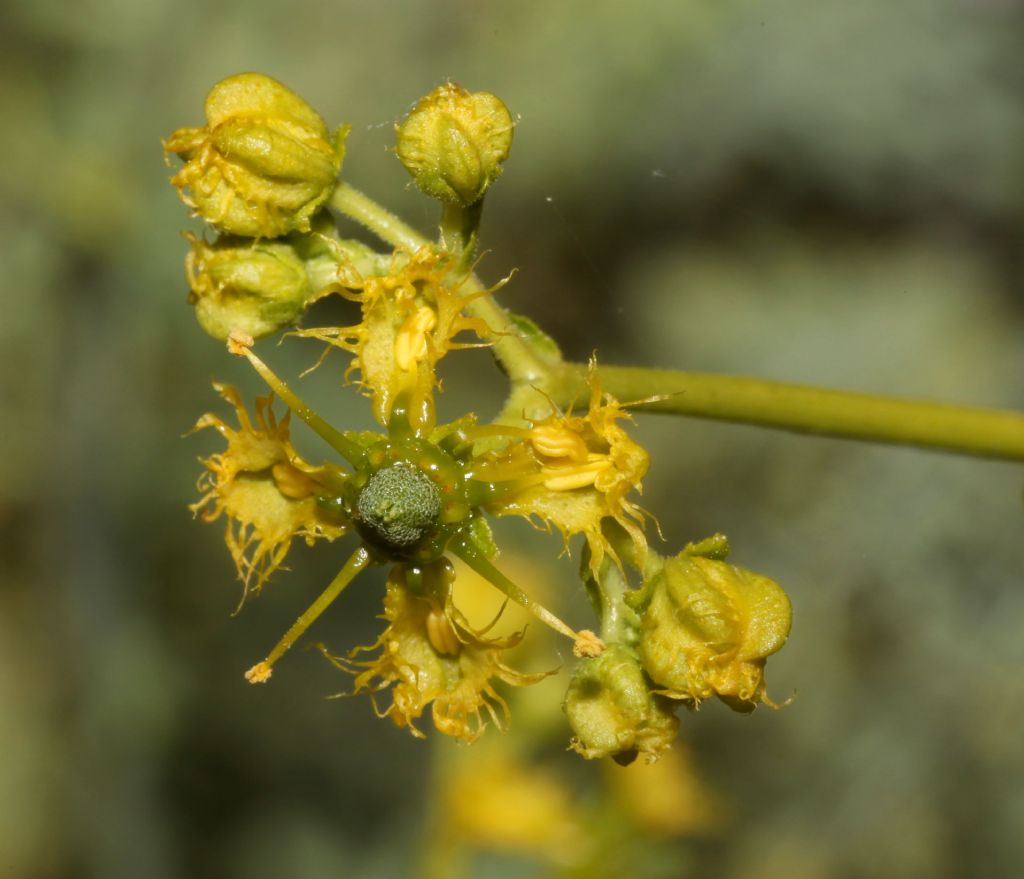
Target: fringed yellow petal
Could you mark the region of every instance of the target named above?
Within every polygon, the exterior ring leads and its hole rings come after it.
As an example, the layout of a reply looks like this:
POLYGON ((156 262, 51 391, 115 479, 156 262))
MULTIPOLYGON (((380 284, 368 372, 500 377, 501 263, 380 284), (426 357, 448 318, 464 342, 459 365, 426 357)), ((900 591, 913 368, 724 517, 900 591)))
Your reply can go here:
POLYGON ((316 500, 321 472, 300 458, 290 442, 288 415, 279 422, 271 409, 271 397, 257 398, 254 420, 250 417, 236 390, 228 385, 214 385, 222 397, 234 407, 238 422, 238 428, 232 428, 217 416, 208 413, 198 420, 195 429, 214 428, 227 440, 227 449, 204 460, 205 471, 200 476, 198 486, 203 495, 190 509, 208 523, 225 514, 227 523, 225 540, 245 588, 243 599, 251 592, 259 590, 274 571, 282 565, 294 538, 299 537, 311 543, 319 539, 332 540, 346 533, 349 525, 343 520, 325 515, 316 500))

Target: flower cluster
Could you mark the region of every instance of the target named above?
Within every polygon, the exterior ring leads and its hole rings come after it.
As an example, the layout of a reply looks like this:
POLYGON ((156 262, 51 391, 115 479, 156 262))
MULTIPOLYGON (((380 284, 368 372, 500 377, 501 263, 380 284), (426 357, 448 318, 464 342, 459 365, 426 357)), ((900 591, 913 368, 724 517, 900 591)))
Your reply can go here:
POLYGON ((450 423, 437 424, 438 367, 447 354, 469 347, 493 347, 500 360, 510 338, 545 368, 564 367, 557 349, 530 321, 506 314, 471 272, 481 200, 509 152, 512 118, 498 98, 447 84, 422 100, 398 130, 398 153, 420 188, 443 202, 441 237, 431 244, 404 230, 389 254, 340 237, 327 211, 354 205, 351 187, 337 181, 345 127, 332 137, 318 114, 285 87, 259 74, 242 74, 216 85, 206 101, 207 126, 178 130, 164 145, 186 163, 172 180, 188 205, 220 234, 212 243, 194 236, 185 269, 199 323, 234 354, 247 359, 273 392, 249 413, 233 387, 214 386, 235 412, 237 427, 210 413, 195 426, 219 431, 227 448, 205 460, 194 512, 206 521, 226 520, 226 541, 244 586, 244 596, 258 591, 282 564, 293 542, 354 538, 359 543, 338 575, 246 677, 253 683, 269 681, 276 663, 363 569, 373 564, 388 567, 382 619, 387 626, 373 644, 337 654, 321 649, 335 666, 352 676, 352 694, 370 694, 378 714, 422 737, 418 723, 428 711, 436 730, 466 742, 478 738, 488 723, 504 728, 510 711, 499 686, 525 687, 550 673, 513 670, 506 658, 525 633, 496 637, 470 623, 454 599, 452 558, 459 559, 513 602, 572 641, 576 665, 564 704, 578 754, 628 762, 639 753, 654 755, 670 745, 679 724, 674 709, 716 695, 742 711, 764 699, 764 659, 781 646, 789 629, 789 601, 772 581, 724 563, 724 546, 712 540, 665 560, 647 545, 646 516, 634 500, 648 471, 649 455, 629 434, 626 408, 603 389, 595 360, 584 374, 590 392, 582 410, 562 409, 536 385, 536 371, 509 371, 514 394, 499 420, 483 425, 472 412, 450 423), (567 547, 579 535, 585 547, 582 580, 597 609, 600 632, 573 628, 501 571, 487 518, 516 515, 561 534, 567 547), (333 348, 350 355, 343 377, 368 395, 379 433, 340 430, 308 406, 254 350, 255 339, 289 327, 292 335, 324 345, 318 366, 333 348), (332 295, 357 305, 360 320, 348 326, 303 326, 313 302, 332 295), (313 464, 297 454, 288 432, 292 415, 305 422, 332 450, 328 460, 313 464), (274 414, 274 395, 287 407, 280 419, 274 414), (512 404, 531 394, 529 412, 512 404))

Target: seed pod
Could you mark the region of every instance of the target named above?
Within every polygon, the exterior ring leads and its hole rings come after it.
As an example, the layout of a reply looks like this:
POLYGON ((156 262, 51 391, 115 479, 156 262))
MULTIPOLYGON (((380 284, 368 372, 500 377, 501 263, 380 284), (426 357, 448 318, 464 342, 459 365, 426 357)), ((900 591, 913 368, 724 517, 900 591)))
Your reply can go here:
POLYGON ((639 655, 644 668, 654 682, 664 688, 664 695, 696 704, 715 694, 737 711, 748 712, 761 701, 771 704, 765 695, 764 668, 767 657, 782 647, 789 633, 791 618, 790 602, 780 587, 768 578, 715 559, 684 554, 668 559, 638 596, 642 611, 639 655))
POLYGON ((513 122, 507 107, 494 95, 484 92, 471 93, 453 83, 446 83, 421 99, 403 123, 396 127, 396 150, 398 157, 413 177, 417 187, 426 194, 446 202, 467 207, 477 202, 501 171, 501 163, 508 157, 513 135, 513 122))
POLYGON ((611 644, 597 657, 580 661, 574 671, 563 706, 575 735, 570 746, 588 760, 610 756, 618 762, 628 764, 641 752, 654 755, 672 743, 678 728, 678 720, 672 712, 672 702, 653 692, 637 658, 630 649, 620 644, 611 644))
POLYGON ((175 131, 165 143, 165 152, 177 154, 186 164, 172 180, 183 200, 208 222, 224 233, 253 237, 278 237, 292 231, 309 231, 311 218, 333 192, 343 155, 345 127, 332 137, 322 119, 306 102, 277 81, 260 74, 248 73, 229 77, 213 87, 206 99, 207 126, 200 128, 185 128, 175 131))
POLYGON ((205 331, 215 338, 223 341, 233 332, 260 338, 295 322, 301 315, 312 292, 305 265, 290 242, 252 242, 227 236, 212 244, 192 237, 192 249, 186 259, 186 274, 191 290, 190 301, 195 305, 197 319, 205 331))

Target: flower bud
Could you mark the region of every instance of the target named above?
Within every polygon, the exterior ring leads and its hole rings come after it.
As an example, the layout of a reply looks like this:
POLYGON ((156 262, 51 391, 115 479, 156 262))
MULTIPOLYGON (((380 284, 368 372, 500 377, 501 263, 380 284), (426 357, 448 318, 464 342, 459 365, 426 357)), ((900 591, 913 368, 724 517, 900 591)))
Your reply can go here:
POLYGON ((696 704, 715 694, 735 710, 749 712, 761 701, 772 704, 765 696, 764 669, 766 657, 780 649, 788 636, 791 619, 790 601, 780 587, 771 579, 715 559, 683 553, 667 560, 632 603, 642 612, 638 652, 645 671, 667 696, 696 704))
POLYGON ((396 127, 396 153, 422 192, 442 201, 466 207, 477 202, 501 171, 501 164, 508 156, 513 134, 513 122, 507 107, 494 95, 484 92, 471 93, 453 83, 446 83, 421 99, 403 123, 396 127))
POLYGON ((672 702, 652 692, 638 660, 629 648, 621 644, 610 644, 600 656, 580 661, 574 671, 563 707, 575 736, 570 746, 587 759, 610 756, 624 765, 633 761, 639 752, 655 755, 672 743, 678 728, 678 720, 672 712, 672 702))
POLYGON ((177 154, 186 164, 172 180, 183 200, 208 222, 224 233, 253 237, 278 237, 292 231, 308 231, 311 218, 333 192, 343 155, 344 127, 332 139, 323 120, 306 102, 275 80, 260 74, 248 73, 229 77, 213 87, 206 99, 207 126, 200 128, 185 128, 175 131, 165 143, 165 152, 177 154))
POLYGON ((195 305, 197 319, 207 334, 223 341, 234 332, 258 338, 295 322, 301 315, 312 292, 305 265, 290 242, 251 242, 227 236, 210 245, 202 239, 192 238, 192 249, 186 259, 186 274, 191 288, 190 301, 195 305))

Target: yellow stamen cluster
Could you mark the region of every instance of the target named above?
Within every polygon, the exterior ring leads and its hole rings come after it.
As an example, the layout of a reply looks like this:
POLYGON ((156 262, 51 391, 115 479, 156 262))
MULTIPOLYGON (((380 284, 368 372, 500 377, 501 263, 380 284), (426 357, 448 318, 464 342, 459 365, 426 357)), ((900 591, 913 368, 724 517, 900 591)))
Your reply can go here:
POLYGON ((535 516, 559 529, 567 539, 575 534, 584 533, 590 550, 592 570, 597 571, 606 553, 618 561, 618 556, 602 532, 602 521, 610 517, 629 534, 638 564, 642 566, 648 546, 643 531, 645 517, 639 506, 626 498, 634 488, 640 493, 649 462, 647 453, 617 422, 630 417, 619 403, 601 391, 595 370, 592 366, 589 408, 585 415, 554 413, 524 429, 510 428, 506 431, 519 439, 482 457, 475 469, 475 477, 509 486, 487 508, 497 515, 535 516))
POLYGON ((387 426, 398 397, 408 398, 408 411, 415 427, 425 431, 435 426, 433 393, 437 383, 434 367, 448 351, 490 343, 492 334, 484 321, 465 315, 466 305, 483 293, 465 293, 464 278, 451 271, 450 256, 426 246, 413 254, 396 252, 388 273, 356 280, 352 271, 346 272, 344 284, 338 282, 337 292, 361 305, 362 321, 355 326, 311 328, 295 333, 300 336, 317 339, 354 354, 346 373, 368 392, 372 399, 374 415, 380 424, 387 426), (464 332, 476 335, 477 342, 456 342, 455 337, 464 332))

